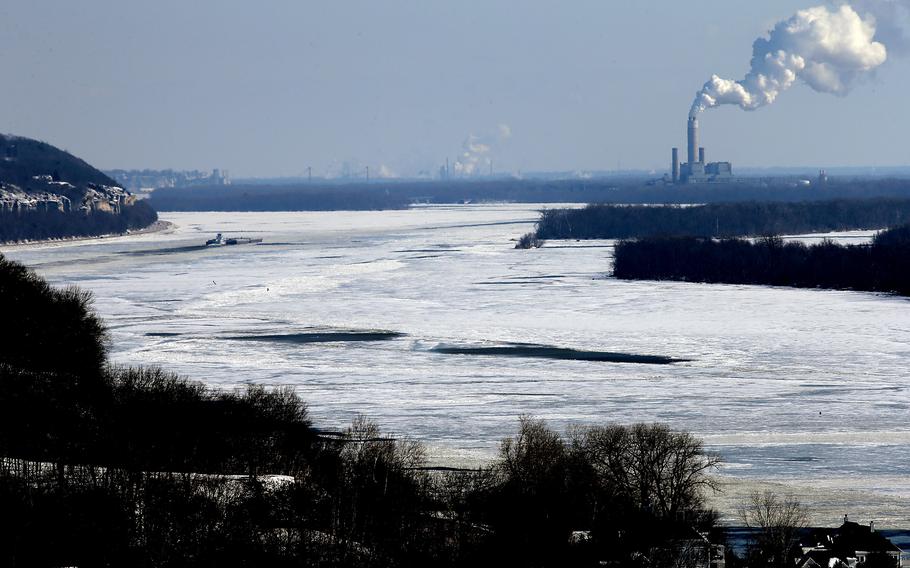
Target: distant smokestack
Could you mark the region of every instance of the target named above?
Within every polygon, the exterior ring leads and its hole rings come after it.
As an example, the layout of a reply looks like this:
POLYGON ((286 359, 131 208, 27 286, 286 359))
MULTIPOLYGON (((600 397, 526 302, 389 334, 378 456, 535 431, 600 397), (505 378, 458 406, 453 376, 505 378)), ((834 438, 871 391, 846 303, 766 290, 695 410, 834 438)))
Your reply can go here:
POLYGON ((696 153, 698 146, 698 121, 696 116, 690 116, 688 120, 688 142, 687 153, 688 163, 692 164, 696 163, 696 153))
POLYGON ((671 174, 673 183, 678 183, 680 175, 679 152, 678 148, 674 147, 672 151, 671 174))
POLYGON ((700 146, 699 151, 699 162, 704 163, 706 163, 705 156, 705 148, 700 146))

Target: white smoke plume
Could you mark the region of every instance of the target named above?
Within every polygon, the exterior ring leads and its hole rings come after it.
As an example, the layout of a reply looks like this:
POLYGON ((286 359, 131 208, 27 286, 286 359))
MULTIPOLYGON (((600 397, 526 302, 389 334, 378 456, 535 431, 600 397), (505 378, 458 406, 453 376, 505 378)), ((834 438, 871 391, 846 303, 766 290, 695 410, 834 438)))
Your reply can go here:
POLYGON ((859 13, 871 15, 875 18, 876 26, 876 33, 875 38, 886 45, 890 54, 905 54, 910 53, 910 36, 907 31, 910 27, 910 0, 852 0, 848 3, 859 13))
POLYGON ((472 134, 463 142, 461 151, 453 166, 454 171, 459 175, 466 176, 481 174, 485 167, 489 166, 492 162, 491 152, 495 144, 511 137, 511 128, 505 124, 498 124, 495 135, 479 136, 472 134))
MULTIPOLYGON (((767 36, 755 39, 750 72, 741 80, 735 81, 714 75, 697 94, 690 111, 691 117, 706 109, 724 105, 736 105, 745 110, 753 110, 773 103, 779 95, 800 79, 818 92, 846 95, 859 78, 883 64, 887 58, 887 50, 884 44, 876 40, 876 19, 873 11, 863 11, 863 16, 851 5, 842 3, 834 6, 818 6, 800 11, 788 19, 778 23, 767 36)), ((867 0, 869 4, 881 5, 885 0, 867 0)))
POLYGON ((397 178, 398 174, 386 165, 381 163, 377 172, 377 178, 388 179, 397 178))

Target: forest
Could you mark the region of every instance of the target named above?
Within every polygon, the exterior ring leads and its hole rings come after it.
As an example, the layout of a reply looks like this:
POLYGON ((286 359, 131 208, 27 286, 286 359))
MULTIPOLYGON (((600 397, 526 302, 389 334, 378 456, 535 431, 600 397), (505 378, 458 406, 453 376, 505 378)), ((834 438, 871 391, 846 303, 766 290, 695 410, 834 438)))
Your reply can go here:
POLYGON ((704 505, 719 458, 707 453, 699 439, 661 424, 605 425, 578 428, 562 435, 530 416, 521 418, 515 435, 503 440, 498 456, 489 466, 475 470, 430 467, 420 442, 386 434, 364 417, 338 433, 321 430, 310 421, 305 404, 292 390, 251 386, 237 391, 216 390, 156 368, 120 367, 109 364, 110 336, 92 308, 92 294, 74 287, 56 289, 26 267, 0 257, 0 289, 5 311, 0 333, 0 553, 1 566, 596 566, 608 561, 621 566, 666 566, 670 560, 712 553, 707 541, 722 541, 715 514, 704 505))
POLYGON ((879 229, 910 222, 910 199, 874 198, 870 199, 845 199, 793 202, 754 202, 716 203, 694 206, 626 206, 602 204, 592 204, 580 209, 546 209, 542 211, 536 230, 537 239, 620 239, 679 236, 727 238, 731 237, 813 233, 865 229, 879 229))
POLYGON ((674 280, 694 282, 787 286, 805 288, 825 288, 892 293, 910 296, 910 224, 877 233, 870 245, 841 245, 827 240, 814 245, 785 241, 779 237, 766 237, 755 240, 739 239, 717 239, 693 237, 659 237, 636 240, 622 240, 615 246, 613 275, 622 279, 674 280))

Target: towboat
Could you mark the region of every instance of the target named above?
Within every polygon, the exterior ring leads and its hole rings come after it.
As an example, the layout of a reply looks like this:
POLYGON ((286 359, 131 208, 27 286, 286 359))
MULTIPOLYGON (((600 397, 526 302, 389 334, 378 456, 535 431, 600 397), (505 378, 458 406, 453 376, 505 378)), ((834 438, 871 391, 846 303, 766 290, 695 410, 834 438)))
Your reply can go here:
POLYGON ((247 244, 253 244, 262 242, 262 238, 232 237, 225 237, 220 233, 218 233, 215 238, 206 241, 206 246, 211 247, 236 245, 247 244))

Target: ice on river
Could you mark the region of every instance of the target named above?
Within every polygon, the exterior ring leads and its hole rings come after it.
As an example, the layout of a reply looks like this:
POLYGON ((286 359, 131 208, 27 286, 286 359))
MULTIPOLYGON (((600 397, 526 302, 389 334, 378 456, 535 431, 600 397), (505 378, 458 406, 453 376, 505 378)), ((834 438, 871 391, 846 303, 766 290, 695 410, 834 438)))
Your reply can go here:
MULTIPOLYGON (((519 414, 546 418, 554 427, 605 422, 659 421, 697 433, 726 460, 724 473, 738 478, 829 483, 910 498, 910 304, 907 299, 870 293, 662 282, 625 282, 609 278, 613 242, 551 242, 539 250, 514 250, 512 240, 533 228, 537 205, 418 207, 407 211, 275 213, 163 213, 162 218, 177 224, 169 233, 7 249, 8 256, 26 262, 57 285, 76 284, 95 292, 96 306, 111 328, 116 363, 161 366, 227 389, 245 383, 294 386, 306 401, 317 424, 340 428, 361 412, 391 432, 423 440, 437 459, 474 464, 495 454, 500 439, 514 432, 519 414), (517 344, 688 360, 665 365, 444 353, 438 346, 505 347, 517 344), (262 244, 208 249, 199 246, 216 233, 262 237, 262 244), (342 335, 338 341, 243 340, 249 336, 374 333, 367 338, 342 335)), ((868 232, 833 236, 854 242, 870 236, 868 232)))

